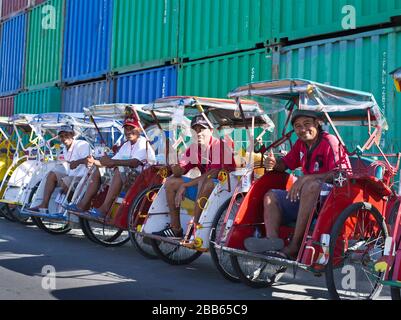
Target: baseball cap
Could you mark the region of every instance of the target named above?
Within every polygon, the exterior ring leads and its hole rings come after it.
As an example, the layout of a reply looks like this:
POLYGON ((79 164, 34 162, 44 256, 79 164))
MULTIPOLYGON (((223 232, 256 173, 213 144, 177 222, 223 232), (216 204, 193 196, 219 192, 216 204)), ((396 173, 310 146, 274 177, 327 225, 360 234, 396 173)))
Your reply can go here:
POLYGON ((139 129, 140 127, 138 120, 137 120, 133 118, 126 118, 124 122, 123 127, 130 126, 134 127, 139 129))
POLYGON ((59 135, 63 132, 71 133, 75 134, 74 129, 72 125, 65 125, 61 126, 58 130, 58 135, 59 135))
POLYGON ((205 128, 210 128, 210 126, 208 122, 206 120, 202 115, 198 115, 193 118, 191 122, 191 128, 192 128, 197 125, 200 125, 205 128))
POLYGON ((291 124, 294 125, 295 121, 299 118, 302 117, 306 117, 316 119, 321 119, 321 114, 317 112, 310 110, 303 110, 295 109, 297 110, 293 111, 291 120, 291 124))

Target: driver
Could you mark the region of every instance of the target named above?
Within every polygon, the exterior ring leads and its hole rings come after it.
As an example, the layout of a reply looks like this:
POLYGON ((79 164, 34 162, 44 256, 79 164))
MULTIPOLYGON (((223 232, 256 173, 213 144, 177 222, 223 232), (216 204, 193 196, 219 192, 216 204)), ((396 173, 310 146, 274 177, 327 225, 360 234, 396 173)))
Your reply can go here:
POLYGON ((345 151, 336 136, 329 134, 322 129, 320 115, 313 111, 296 109, 293 113, 291 122, 298 139, 293 147, 287 155, 277 160, 271 152, 265 162, 266 169, 282 172, 288 169, 293 170, 302 167, 303 176, 297 179, 289 191, 272 189, 264 196, 264 219, 266 234, 266 238, 249 238, 244 241, 244 246, 248 251, 256 253, 266 253, 287 259, 295 260, 302 243, 310 214, 314 211, 319 195, 323 196, 322 203, 333 187, 332 183, 334 175, 334 169, 341 167, 348 170, 351 168, 350 163, 345 151), (296 222, 294 234, 288 246, 284 248, 284 241, 279 238, 279 230, 281 225, 287 225, 296 222))
POLYGON ((190 145, 178 164, 172 166, 173 175, 167 179, 165 185, 171 223, 167 225, 165 229, 152 233, 163 237, 178 238, 183 238, 183 231, 180 220, 180 207, 184 205, 184 201, 188 203, 187 207, 189 212, 194 215, 194 224, 198 223, 203 209, 207 204, 207 200, 218 182, 217 178, 219 173, 223 169, 230 171, 234 171, 236 167, 233 146, 212 136, 213 131, 208 122, 201 114, 192 119, 191 124, 191 128, 196 134, 197 143, 190 145), (194 168, 198 168, 201 173, 200 177, 193 179, 182 176, 194 168))

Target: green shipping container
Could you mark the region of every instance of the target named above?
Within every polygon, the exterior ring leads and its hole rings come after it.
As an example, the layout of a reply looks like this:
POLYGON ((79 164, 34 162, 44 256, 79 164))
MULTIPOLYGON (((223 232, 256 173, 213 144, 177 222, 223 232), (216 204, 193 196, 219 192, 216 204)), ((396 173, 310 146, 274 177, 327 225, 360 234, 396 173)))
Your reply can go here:
POLYGON ((42 87, 47 87, 56 83, 60 82, 61 78, 62 45, 64 22, 64 0, 50 0, 34 8, 29 13, 29 23, 27 41, 27 50, 25 86, 30 89, 34 89, 42 87))
POLYGON ((61 112, 61 89, 57 87, 51 87, 44 89, 26 92, 20 94, 16 96, 15 101, 15 114, 34 114, 52 112, 61 112))
POLYGON ((179 8, 179 0, 114 0, 113 25, 112 56, 112 72, 118 72, 133 71, 150 67, 161 66, 178 58, 178 30, 179 8))
POLYGON ((294 40, 342 31, 354 27, 358 28, 386 23, 391 21, 391 17, 397 16, 401 16, 401 1, 397 0, 273 0, 272 11, 273 22, 272 25, 272 33, 273 37, 270 41, 276 43, 281 39, 294 40))
MULTIPOLYGON (((357 35, 301 44, 282 48, 279 53, 280 57, 274 61, 280 61, 279 65, 274 68, 279 70, 279 78, 302 78, 340 87, 371 92, 375 97, 377 102, 384 111, 390 129, 384 134, 382 146, 386 152, 401 152, 401 118, 400 114, 401 106, 401 95, 397 93, 389 73, 401 65, 401 27, 378 30, 357 35)), ((344 140, 352 147, 359 145, 367 138, 367 128, 356 127, 341 130, 344 140)), ((283 118, 280 118, 279 125, 283 124, 283 118)))
POLYGON ((188 58, 189 60, 231 53, 237 51, 255 48, 258 43, 264 44, 266 40, 271 38, 272 20, 271 16, 272 10, 272 0, 182 0, 180 3, 180 19, 179 52, 180 58, 188 58))
MULTIPOLYGON (((235 88, 239 86, 247 83, 265 80, 270 80, 272 77, 272 56, 264 48, 243 53, 229 55, 184 64, 180 66, 178 73, 178 95, 188 95, 205 97, 226 98, 228 93, 235 88)), ((248 140, 245 132, 242 132, 239 140, 237 133, 235 137, 237 142, 240 140, 245 144, 248 140)), ((261 131, 258 129, 255 134, 258 135, 261 131)), ((266 139, 272 138, 265 135, 266 139)))

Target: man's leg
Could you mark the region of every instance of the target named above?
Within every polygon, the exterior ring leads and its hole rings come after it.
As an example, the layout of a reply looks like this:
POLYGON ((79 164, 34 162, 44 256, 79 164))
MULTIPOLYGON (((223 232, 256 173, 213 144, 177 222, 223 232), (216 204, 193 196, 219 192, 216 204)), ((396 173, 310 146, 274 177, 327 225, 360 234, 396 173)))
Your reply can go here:
POLYGON ((100 186, 101 180, 100 172, 97 168, 90 178, 90 181, 88 187, 84 196, 77 205, 78 208, 84 210, 89 210, 91 205, 91 202, 93 198, 98 192, 100 186))
POLYGON ((269 191, 264 198, 264 220, 266 233, 266 237, 272 239, 279 238, 279 230, 282 223, 282 214, 278 202, 276 195, 273 191, 269 191))
POLYGON ((98 209, 99 211, 105 215, 107 214, 111 207, 115 199, 117 198, 121 191, 123 185, 123 181, 119 170, 116 168, 114 172, 114 174, 105 199, 102 205, 98 209))
POLYGON ((208 199, 210 195, 213 191, 215 187, 215 186, 214 182, 212 178, 205 178, 201 183, 200 181, 199 190, 201 191, 199 191, 195 206, 194 213, 194 223, 198 223, 201 216, 203 210, 207 204, 207 200, 202 198, 206 198, 208 199), (198 201, 200 198, 201 202, 200 200, 200 207, 198 201))
POLYGON ((47 177, 44 192, 42 203, 37 207, 46 209, 49 207, 49 203, 51 198, 51 196, 55 189, 57 185, 58 181, 57 175, 53 172, 50 172, 47 177))
POLYGON ((283 252, 292 257, 296 257, 301 246, 304 236, 309 218, 311 214, 313 214, 321 189, 321 183, 317 181, 314 181, 302 187, 300 197, 300 205, 297 218, 296 225, 293 237, 289 246, 283 249, 283 252))
POLYGON ((178 232, 181 230, 180 213, 180 208, 175 207, 175 198, 177 193, 184 181, 182 178, 173 177, 169 177, 166 182, 165 184, 166 194, 169 210, 170 218, 170 225, 174 232, 178 232))

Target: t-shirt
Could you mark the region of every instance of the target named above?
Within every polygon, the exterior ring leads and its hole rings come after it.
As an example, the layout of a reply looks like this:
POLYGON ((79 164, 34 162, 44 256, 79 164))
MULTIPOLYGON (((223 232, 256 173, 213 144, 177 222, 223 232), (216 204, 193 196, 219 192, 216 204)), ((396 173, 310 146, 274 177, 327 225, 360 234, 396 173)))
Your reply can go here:
POLYGON ((125 142, 120 148, 117 153, 112 159, 115 160, 128 160, 135 159, 141 161, 144 165, 151 164, 155 163, 155 154, 153 148, 149 145, 147 148, 147 141, 145 137, 140 136, 134 145, 129 141, 125 142))
POLYGON ((298 139, 289 153, 284 157, 282 159, 285 164, 291 171, 301 167, 304 174, 320 174, 329 172, 337 168, 341 168, 347 170, 351 169, 349 159, 343 147, 341 146, 337 137, 328 133, 323 131, 319 136, 318 140, 314 146, 309 150, 306 144, 302 140, 298 139))
POLYGON ((206 149, 202 155, 201 147, 199 144, 195 143, 189 146, 189 147, 180 159, 179 164, 181 168, 183 168, 186 173, 192 169, 197 167, 200 171, 203 174, 213 169, 219 169, 217 170, 225 169, 229 171, 234 171, 236 168, 236 164, 234 158, 234 150, 232 141, 228 142, 224 140, 222 143, 219 139, 212 137, 206 149))
MULTIPOLYGON (((70 162, 87 158, 91 153, 91 148, 88 142, 81 140, 75 140, 75 138, 69 150, 63 145, 63 150, 62 154, 60 158, 65 161, 70 162)), ((83 163, 75 169, 70 169, 68 165, 67 171, 67 175, 72 176, 81 176, 85 175, 86 171, 86 167, 83 163)))

